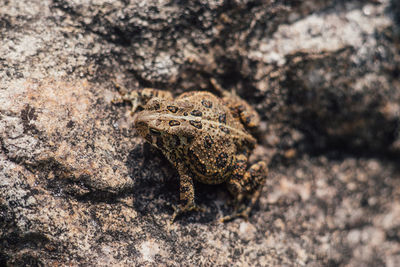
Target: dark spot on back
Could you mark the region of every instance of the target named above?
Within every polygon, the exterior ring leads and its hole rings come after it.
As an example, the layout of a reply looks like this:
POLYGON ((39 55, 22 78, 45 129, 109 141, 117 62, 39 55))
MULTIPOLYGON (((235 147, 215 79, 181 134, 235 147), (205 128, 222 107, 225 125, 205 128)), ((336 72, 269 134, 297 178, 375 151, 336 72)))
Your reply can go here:
POLYGON ((219 129, 227 134, 231 133, 230 132, 230 130, 222 125, 221 126, 220 124, 219 129))
POLYGON ((184 112, 183 115, 186 116, 189 114, 186 112, 184 112))
POLYGON ((170 120, 169 123, 170 126, 176 126, 180 125, 180 122, 176 120, 170 120))
POLYGON ((191 115, 200 117, 201 115, 202 117, 202 112, 199 110, 193 110, 191 113, 191 115))
POLYGON ((204 141, 204 147, 208 149, 211 148, 214 143, 212 137, 210 135, 206 135, 208 136, 205 136, 204 141))
POLYGON ((175 113, 178 111, 178 107, 174 106, 167 106, 167 108, 170 112, 175 113))
POLYGON ((159 131, 153 128, 150 128, 149 130, 151 134, 158 136, 162 135, 161 134, 159 131))
POLYGON ((203 106, 208 108, 212 108, 212 102, 208 100, 204 99, 201 101, 201 102, 203 106))
POLYGON ((202 123, 199 121, 189 120, 189 123, 193 126, 198 129, 202 129, 202 123))
POLYGON ((226 124, 226 114, 225 113, 219 116, 219 122, 225 124, 226 124))
POLYGON ((221 152, 217 157, 216 159, 216 163, 218 167, 222 168, 226 166, 228 157, 226 153, 225 152, 221 152))

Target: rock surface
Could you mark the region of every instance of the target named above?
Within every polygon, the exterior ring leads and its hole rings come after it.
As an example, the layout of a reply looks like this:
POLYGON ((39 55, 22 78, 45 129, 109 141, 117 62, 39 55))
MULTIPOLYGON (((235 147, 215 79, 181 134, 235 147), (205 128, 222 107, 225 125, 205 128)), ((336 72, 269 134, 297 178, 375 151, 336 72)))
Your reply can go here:
POLYGON ((0 7, 0 265, 15 266, 112 266, 164 265, 263 266, 400 266, 400 5, 397 0, 343 1, 239 1, 126 1, 2 0, 0 7), (176 94, 191 90, 213 90, 209 78, 215 78, 225 89, 234 90, 256 108, 263 119, 258 138, 260 144, 253 156, 270 161, 270 173, 260 200, 249 221, 237 220, 222 225, 217 219, 230 212, 229 197, 224 187, 196 184, 197 202, 207 210, 203 213, 191 213, 169 226, 172 210, 169 204, 178 201, 178 176, 161 153, 135 135, 128 106, 110 103, 117 92, 115 82, 131 90, 146 87, 162 88, 176 94))

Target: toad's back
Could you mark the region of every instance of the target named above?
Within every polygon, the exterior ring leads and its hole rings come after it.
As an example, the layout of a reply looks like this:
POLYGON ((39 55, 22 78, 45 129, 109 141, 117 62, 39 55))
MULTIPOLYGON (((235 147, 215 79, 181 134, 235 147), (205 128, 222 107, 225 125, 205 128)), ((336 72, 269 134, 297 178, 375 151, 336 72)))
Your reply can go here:
POLYGON ((255 139, 249 134, 248 134, 243 125, 238 118, 233 117, 228 107, 224 104, 222 100, 209 92, 202 92, 196 91, 183 94, 176 99, 168 109, 170 111, 175 111, 174 116, 180 123, 179 127, 183 127, 186 132, 191 132, 195 136, 208 134, 213 137, 217 137, 218 136, 223 139, 228 139, 234 142, 238 140, 245 140, 250 143, 255 143, 255 139))

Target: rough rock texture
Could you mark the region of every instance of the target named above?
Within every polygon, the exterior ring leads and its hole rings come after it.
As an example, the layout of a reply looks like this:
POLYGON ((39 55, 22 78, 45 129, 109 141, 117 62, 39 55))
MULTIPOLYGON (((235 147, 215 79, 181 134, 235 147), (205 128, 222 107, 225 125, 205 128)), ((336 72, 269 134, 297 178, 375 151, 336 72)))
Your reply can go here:
POLYGON ((400 5, 398 0, 342 1, 272 1, 264 0, 128 1, 0 0, 0 266, 83 266, 140 265, 269 266, 273 265, 300 266, 400 266, 400 5), (223 186, 196 185, 197 201, 207 211, 185 215, 172 225, 168 224, 172 211, 170 204, 178 201, 178 176, 161 153, 136 136, 127 105, 114 105, 110 102, 117 93, 115 82, 131 90, 146 87, 157 87, 177 93, 192 90, 212 90, 209 78, 214 78, 227 90, 233 89, 256 108, 263 120, 258 136, 260 145, 253 156, 269 161, 271 171, 259 203, 248 222, 239 219, 223 225, 217 220, 231 211, 228 194, 223 186))

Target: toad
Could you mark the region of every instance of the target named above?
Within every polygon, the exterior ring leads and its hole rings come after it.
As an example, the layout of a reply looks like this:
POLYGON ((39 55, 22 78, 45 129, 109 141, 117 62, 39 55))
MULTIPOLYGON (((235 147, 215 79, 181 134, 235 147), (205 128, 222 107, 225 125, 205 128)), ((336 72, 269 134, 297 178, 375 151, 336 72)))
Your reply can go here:
POLYGON ((132 102, 132 114, 134 114, 134 125, 138 134, 151 144, 159 149, 177 170, 180 180, 180 196, 181 204, 174 206, 172 223, 179 214, 186 212, 203 210, 195 204, 195 193, 193 181, 196 180, 206 184, 217 184, 226 183, 228 191, 234 196, 235 208, 234 213, 221 219, 221 221, 227 221, 237 217, 243 217, 247 219, 252 208, 258 199, 267 175, 267 167, 265 161, 260 161, 248 166, 248 158, 256 144, 256 139, 250 134, 251 130, 257 128, 259 121, 259 116, 250 105, 235 94, 224 90, 220 90, 221 97, 205 91, 193 91, 184 93, 174 98, 172 94, 168 91, 147 88, 136 90, 122 96, 121 100, 132 102), (246 206, 240 205, 246 198, 248 202, 246 206))

